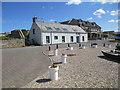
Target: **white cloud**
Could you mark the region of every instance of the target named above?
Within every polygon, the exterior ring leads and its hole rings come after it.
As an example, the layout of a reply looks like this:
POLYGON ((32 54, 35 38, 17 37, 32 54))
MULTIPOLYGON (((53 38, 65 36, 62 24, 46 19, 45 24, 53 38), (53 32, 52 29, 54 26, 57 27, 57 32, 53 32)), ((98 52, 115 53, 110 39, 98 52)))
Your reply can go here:
POLYGON ((106 12, 109 13, 111 11, 107 10, 106 12))
POLYGON ((102 13, 103 14, 107 14, 106 13, 103 9, 100 9, 96 10, 93 14, 93 15, 97 15, 99 19, 100 18, 101 18, 102 13))
POLYGON ((96 0, 97 2, 101 2, 102 4, 109 3, 116 3, 120 2, 120 0, 96 0))
POLYGON ((109 20, 108 22, 112 23, 113 22, 120 22, 120 18, 119 20, 109 20))
POLYGON ((48 20, 51 22, 55 22, 57 20, 52 19, 48 20))
POLYGON ((116 3, 120 2, 120 0, 68 0, 66 4, 69 5, 73 4, 78 5, 82 3, 83 2, 100 2, 102 4, 109 3, 113 4, 111 3, 116 3))
POLYGON ((89 18, 87 19, 89 20, 93 20, 93 18, 91 17, 89 18))
POLYGON ((65 4, 69 5, 73 4, 78 5, 83 1, 80 0, 70 0, 65 4))
POLYGON ((110 12, 110 15, 115 16, 120 15, 120 9, 118 10, 114 10, 110 12))

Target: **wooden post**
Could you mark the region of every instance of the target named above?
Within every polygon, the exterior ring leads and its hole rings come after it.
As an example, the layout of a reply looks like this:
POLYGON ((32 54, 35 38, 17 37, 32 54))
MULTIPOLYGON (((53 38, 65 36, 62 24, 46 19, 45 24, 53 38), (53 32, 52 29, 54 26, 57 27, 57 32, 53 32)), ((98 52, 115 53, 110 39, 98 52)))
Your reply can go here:
POLYGON ((105 47, 105 43, 104 42, 103 47, 105 47))
POLYGON ((70 47, 70 44, 68 42, 68 47, 70 47))
POLYGON ((81 46, 80 42, 79 44, 79 48, 81 46))
POLYGON ((56 49, 58 49, 58 44, 56 44, 56 49))
POLYGON ((51 48, 49 45, 49 50, 50 52, 51 48))

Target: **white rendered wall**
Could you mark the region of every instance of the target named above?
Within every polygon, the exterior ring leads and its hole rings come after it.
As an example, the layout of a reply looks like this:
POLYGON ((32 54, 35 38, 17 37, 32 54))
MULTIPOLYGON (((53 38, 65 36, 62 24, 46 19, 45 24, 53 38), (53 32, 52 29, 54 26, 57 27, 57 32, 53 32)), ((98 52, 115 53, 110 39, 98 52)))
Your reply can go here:
POLYGON ((30 30, 29 35, 29 39, 32 43, 32 38, 34 40, 35 44, 41 44, 41 38, 40 34, 41 36, 40 31, 40 29, 34 22, 30 30), (33 34, 33 29, 35 29, 35 34, 33 34))
POLYGON ((86 42, 88 41, 88 35, 86 34, 80 34, 80 42, 86 42), (83 35, 84 37, 84 41, 82 39, 83 35))
POLYGON ((80 40, 78 41, 83 42, 82 40, 82 36, 84 36, 84 42, 87 42, 87 34, 79 34, 81 35, 74 33, 53 33, 43 32, 42 35, 42 39, 43 37, 42 42, 44 44, 51 44, 64 43, 76 43, 76 36, 80 36, 79 37, 80 40), (50 38, 50 43, 46 43, 46 36, 49 36, 50 38), (62 36, 65 36, 65 42, 62 42, 62 36), (58 39, 56 40, 55 41, 54 36, 58 36, 58 39), (73 36, 73 42, 71 42, 71 36, 73 36))

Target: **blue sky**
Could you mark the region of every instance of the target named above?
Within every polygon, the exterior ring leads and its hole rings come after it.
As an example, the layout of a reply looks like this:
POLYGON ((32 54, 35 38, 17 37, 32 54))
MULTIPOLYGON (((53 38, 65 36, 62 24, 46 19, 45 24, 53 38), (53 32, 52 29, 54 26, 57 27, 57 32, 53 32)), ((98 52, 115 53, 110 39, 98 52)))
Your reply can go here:
POLYGON ((41 21, 41 18, 44 17, 44 21, 49 22, 53 22, 55 21, 60 22, 68 20, 70 20, 73 18, 77 19, 81 19, 92 22, 95 22, 102 27, 102 30, 105 31, 115 30, 117 31, 119 27, 118 26, 118 22, 120 21, 118 18, 119 13, 118 12, 120 11, 118 8, 118 3, 103 3, 105 4, 98 2, 87 2, 77 3, 55 2, 2 2, 2 32, 9 32, 15 29, 30 29, 32 24, 32 18, 35 16, 37 16, 39 21, 41 21))

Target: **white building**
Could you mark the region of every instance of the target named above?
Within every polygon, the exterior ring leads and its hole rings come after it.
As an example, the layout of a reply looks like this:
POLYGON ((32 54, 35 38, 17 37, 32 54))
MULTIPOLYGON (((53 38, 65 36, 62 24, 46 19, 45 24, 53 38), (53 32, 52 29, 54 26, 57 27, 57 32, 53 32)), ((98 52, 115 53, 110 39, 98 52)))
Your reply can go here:
POLYGON ((34 44, 44 45, 48 44, 52 44, 67 43, 75 43, 86 42, 88 41, 87 34, 83 29, 77 26, 73 25, 65 25, 58 23, 44 22, 40 22, 36 19, 38 18, 36 17, 33 18, 33 23, 29 33, 29 40, 34 44))

